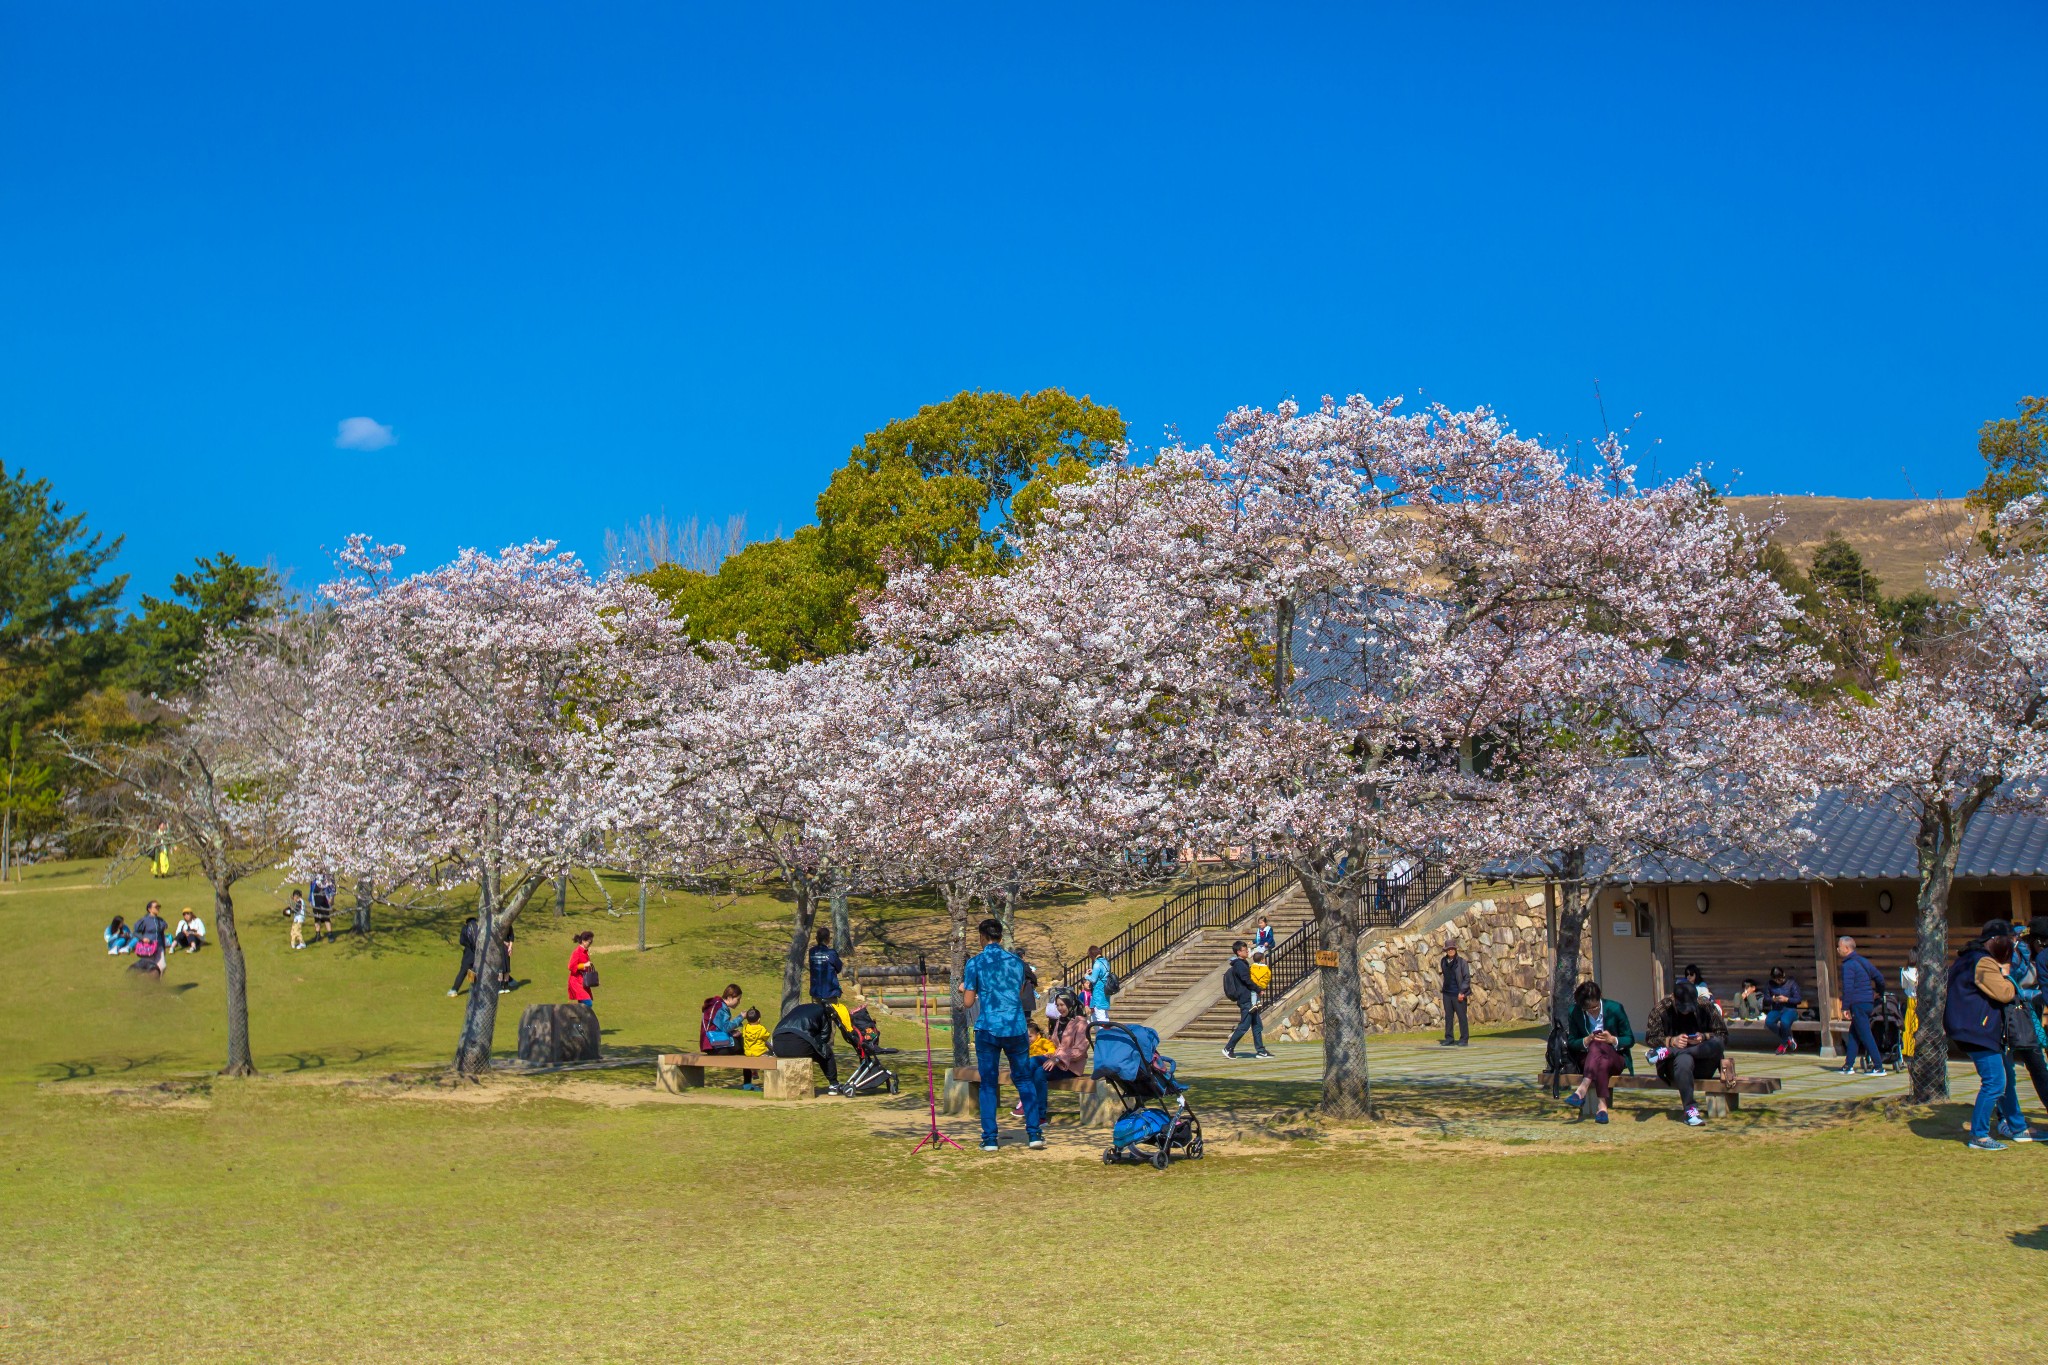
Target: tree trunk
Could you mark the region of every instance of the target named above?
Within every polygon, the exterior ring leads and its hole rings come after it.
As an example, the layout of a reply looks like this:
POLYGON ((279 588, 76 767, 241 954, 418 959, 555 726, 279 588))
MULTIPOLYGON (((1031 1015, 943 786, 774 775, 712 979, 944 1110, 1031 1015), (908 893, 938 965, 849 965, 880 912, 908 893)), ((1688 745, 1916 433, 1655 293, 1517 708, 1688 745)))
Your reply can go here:
POLYGON ((1599 893, 1599 887, 1584 881, 1584 853, 1575 851, 1566 856, 1559 878, 1554 884, 1556 901, 1549 989, 1550 1018, 1552 1025, 1567 1019, 1580 978, 1579 962, 1585 924, 1599 893))
POLYGON ((373 898, 373 881, 367 877, 359 877, 355 884, 355 898, 353 914, 354 922, 353 928, 356 934, 367 937, 371 931, 371 918, 373 898))
POLYGON ((1005 947, 1014 953, 1019 951, 1016 937, 1015 920, 1019 891, 1017 883, 1012 881, 1003 885, 996 897, 996 916, 1003 927, 1005 947))
POLYGON ((784 1016, 801 1000, 804 983, 807 954, 815 922, 816 904, 816 885, 808 875, 790 874, 786 878, 795 898, 795 905, 792 937, 784 965, 780 1010, 784 1016))
POLYGON ((1367 1033, 1359 958, 1360 926, 1364 909, 1356 887, 1326 887, 1317 871, 1297 866, 1295 875, 1313 909, 1318 949, 1337 953, 1337 965, 1319 967, 1323 1006, 1324 1088, 1320 1111, 1334 1119, 1374 1118, 1367 1054, 1367 1033))
POLYGON ((567 890, 569 878, 568 874, 564 873, 557 876, 555 880, 555 916, 558 920, 566 917, 566 904, 567 890))
POLYGON ((1944 1025, 1950 894, 1961 841, 1961 821, 1945 819, 1940 811, 1923 811, 1916 839, 1920 878, 1916 903, 1917 1029, 1914 1055, 1908 1064, 1914 1103, 1930 1103, 1948 1098, 1948 1041, 1944 1025))
POLYGON ((644 952, 646 947, 647 885, 644 877, 639 880, 638 897, 637 951, 644 952))
POLYGON ((216 886, 214 903, 215 931, 222 956, 227 1004, 227 1063, 220 1074, 239 1077, 255 1075, 249 1034, 246 961, 238 933, 230 887, 216 886))
POLYGON ((835 874, 832 880, 829 899, 831 926, 834 945, 846 961, 850 964, 855 946, 850 921, 848 884, 843 874, 835 874))
POLYGON ((968 1066, 972 1055, 969 1018, 962 997, 962 981, 967 955, 969 913, 973 897, 963 888, 949 882, 942 889, 948 912, 948 961, 950 973, 950 1019, 954 1067, 968 1066))
POLYGON ((522 879, 508 904, 501 900, 502 886, 494 886, 495 877, 485 874, 479 906, 475 976, 466 1007, 464 1025, 454 1064, 457 1076, 475 1081, 487 1073, 493 1045, 499 981, 506 975, 507 953, 503 938, 541 881, 533 877, 522 879))

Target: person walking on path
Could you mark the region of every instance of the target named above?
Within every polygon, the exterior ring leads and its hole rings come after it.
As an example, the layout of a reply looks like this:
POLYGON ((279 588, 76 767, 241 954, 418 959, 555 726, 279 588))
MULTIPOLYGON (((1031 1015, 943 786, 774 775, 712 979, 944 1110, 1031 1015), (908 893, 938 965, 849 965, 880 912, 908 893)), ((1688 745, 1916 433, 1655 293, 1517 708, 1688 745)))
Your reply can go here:
POLYGON ((966 964, 961 983, 963 1005, 976 1013, 974 1033, 979 1090, 979 1107, 983 1152, 998 1151, 997 1119, 999 1107, 998 1067, 1003 1057, 1009 1060, 1011 1078, 1023 1103, 1028 1146, 1036 1150, 1045 1147, 1041 1132, 1045 1109, 1044 1068, 1033 1063, 1028 1054, 1028 1025, 1024 1007, 1025 971, 1023 960, 1002 947, 1003 928, 999 920, 988 917, 977 926, 984 945, 966 964))
POLYGON ((1860 1052, 1873 1076, 1886 1075, 1871 1026, 1872 1013, 1883 996, 1884 982, 1882 972, 1856 949, 1854 938, 1845 935, 1837 939, 1842 1002, 1850 1014, 1850 1028, 1845 1060, 1839 1071, 1847 1075, 1855 1070, 1860 1052))
POLYGON ((1705 1122, 1695 1101, 1695 1080, 1719 1074, 1724 1083, 1732 1078, 1732 1066, 1725 1058, 1727 1027, 1719 1007, 1710 1000, 1702 1000, 1696 985, 1681 979, 1671 995, 1652 1009, 1645 1033, 1654 1050, 1651 1055, 1660 1079, 1677 1087, 1687 1125, 1697 1127, 1705 1122))
POLYGON ((1796 1052, 1793 1030, 1802 996, 1796 981, 1781 966, 1771 968, 1769 983, 1763 991, 1765 1009, 1764 1020, 1766 1026, 1779 1041, 1775 1052, 1781 1055, 1796 1052))
POLYGON ((594 942, 594 933, 586 930, 575 935, 572 941, 573 947, 567 966, 567 990, 570 1003, 581 1004, 594 1011, 594 992, 599 977, 591 961, 590 945, 594 942))
POLYGON ((2015 1002, 2018 992, 2008 973, 2012 940, 2008 934, 1998 932, 1965 945, 1949 968, 1943 1024, 1950 1039, 1965 1051, 1980 1078, 1980 1088, 1973 1104, 1967 1146, 1975 1150, 1997 1151, 2005 1148, 1991 1133, 1994 1119, 2017 1141, 2036 1140, 2017 1107, 2016 1077, 2007 1063, 2006 1006, 2015 1002))
POLYGON ((1591 980, 1582 982, 1574 991, 1574 1005, 1568 1016, 1566 1049, 1582 1079, 1565 1103, 1582 1108, 1589 1096, 1594 1102, 1593 1118, 1596 1123, 1608 1123, 1612 1076, 1629 1069, 1629 1053, 1636 1041, 1625 1011, 1619 1002, 1603 1000, 1601 987, 1591 980))
POLYGON ((1091 963, 1088 974, 1089 1004, 1094 1022, 1108 1022, 1111 999, 1109 980, 1112 973, 1110 966, 1099 945, 1091 945, 1088 950, 1091 963))
MULTIPOLYGON (((453 997, 460 993, 466 978, 474 978, 475 974, 479 920, 476 916, 469 916, 460 929, 459 940, 462 956, 456 977, 446 995, 453 997)), ((299 893, 294 892, 292 911, 293 917, 293 947, 302 947, 301 930, 305 915, 304 903, 299 893)))
POLYGON ((815 945, 809 950, 807 961, 810 994, 813 1000, 824 1003, 836 1001, 841 995, 840 975, 843 966, 841 958, 832 945, 832 931, 827 927, 819 927, 815 934, 815 945))
POLYGON ((1469 1046, 1469 995, 1471 988, 1470 966, 1461 956, 1454 940, 1446 943, 1440 963, 1444 1026, 1443 1046, 1469 1046))
POLYGON ((1237 1045, 1248 1030, 1252 1034, 1255 1057, 1269 1058, 1274 1055, 1264 1047, 1260 996, 1251 976, 1247 941, 1239 939, 1232 944, 1232 957, 1224 976, 1225 996, 1239 1007, 1240 1013, 1239 1021, 1222 1050, 1224 1057, 1235 1059, 1237 1045))

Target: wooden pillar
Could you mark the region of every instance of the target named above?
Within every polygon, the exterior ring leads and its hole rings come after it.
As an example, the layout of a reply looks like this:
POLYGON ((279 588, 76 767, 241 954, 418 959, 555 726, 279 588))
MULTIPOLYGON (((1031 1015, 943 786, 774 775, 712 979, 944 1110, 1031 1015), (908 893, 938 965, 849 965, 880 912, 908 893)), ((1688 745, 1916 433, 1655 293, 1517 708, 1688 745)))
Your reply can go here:
POLYGON ((1814 882, 1810 884, 1815 962, 1813 994, 1820 1023, 1819 1052, 1822 1057, 1836 1056, 1831 1027, 1836 1008, 1835 971, 1835 953, 1831 887, 1823 882, 1814 882))
POLYGON ((1652 902, 1653 924, 1652 983, 1654 1000, 1662 1001, 1670 992, 1676 973, 1672 942, 1672 914, 1671 907, 1672 887, 1667 884, 1657 888, 1652 902))
POLYGON ((1592 979, 1605 985, 1604 964, 1604 938, 1611 932, 1612 902, 1615 894, 1611 889, 1604 893, 1607 898, 1593 905, 1589 914, 1586 928, 1591 934, 1591 961, 1592 979))
POLYGON ((2010 909, 2008 919, 2015 924, 2028 923, 2030 919, 2030 888, 2025 880, 2016 878, 2009 882, 2010 909))

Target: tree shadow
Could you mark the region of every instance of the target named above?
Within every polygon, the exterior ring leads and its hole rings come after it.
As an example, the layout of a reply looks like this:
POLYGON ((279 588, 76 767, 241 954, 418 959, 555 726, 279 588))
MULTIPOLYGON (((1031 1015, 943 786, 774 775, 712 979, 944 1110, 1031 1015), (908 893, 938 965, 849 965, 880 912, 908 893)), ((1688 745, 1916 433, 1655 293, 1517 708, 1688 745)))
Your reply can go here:
POLYGON ((2014 1232, 2009 1239, 2017 1248, 2041 1251, 2048 1251, 2048 1224, 2029 1231, 2014 1232))
POLYGON ((170 993, 181 994, 196 989, 200 983, 192 981, 186 981, 169 988, 170 993))
POLYGON ((1933 1106, 1930 1111, 1909 1119, 1906 1126, 1915 1135, 1924 1139, 1954 1142, 1966 1140, 1968 1136, 1968 1127, 1972 1106, 1967 1104, 1950 1103, 1933 1106))
POLYGON ((38 1069, 46 1081, 59 1082, 89 1079, 104 1076, 117 1076, 164 1063, 172 1059, 169 1053, 158 1053, 141 1057, 127 1057, 97 1061, 83 1060, 58 1061, 39 1064, 38 1069))

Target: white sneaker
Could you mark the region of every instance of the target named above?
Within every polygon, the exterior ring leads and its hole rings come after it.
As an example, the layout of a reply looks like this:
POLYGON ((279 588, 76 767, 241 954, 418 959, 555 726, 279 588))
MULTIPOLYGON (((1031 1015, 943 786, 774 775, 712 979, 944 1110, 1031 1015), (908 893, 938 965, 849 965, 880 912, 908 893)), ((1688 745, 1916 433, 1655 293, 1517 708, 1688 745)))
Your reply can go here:
POLYGON ((1696 1105, 1685 1110, 1685 1120, 1688 1125, 1694 1127, 1702 1126, 1707 1122, 1696 1105))
POLYGON ((458 992, 451 989, 446 993, 449 998, 457 997, 458 992))

